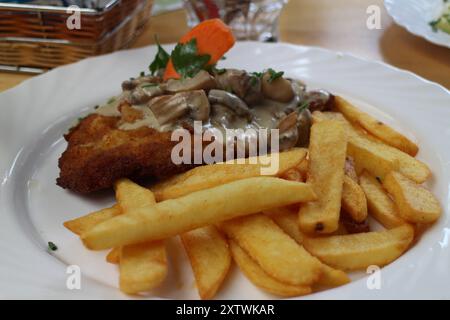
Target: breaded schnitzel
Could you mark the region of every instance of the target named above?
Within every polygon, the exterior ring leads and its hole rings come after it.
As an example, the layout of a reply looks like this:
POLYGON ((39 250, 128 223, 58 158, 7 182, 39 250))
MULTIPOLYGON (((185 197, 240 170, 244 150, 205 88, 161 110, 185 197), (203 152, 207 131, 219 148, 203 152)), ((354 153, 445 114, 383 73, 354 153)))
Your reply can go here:
POLYGON ((76 192, 84 194, 103 189, 110 188, 116 180, 125 177, 129 177, 133 179, 139 179, 153 177, 159 179, 191 169, 192 165, 175 165, 171 160, 171 149, 177 143, 170 140, 170 132, 160 132, 152 128, 144 127, 134 130, 120 130, 116 127, 121 118, 93 114, 84 119, 65 136, 68 143, 68 147, 59 160, 60 176, 57 180, 58 185, 76 192))

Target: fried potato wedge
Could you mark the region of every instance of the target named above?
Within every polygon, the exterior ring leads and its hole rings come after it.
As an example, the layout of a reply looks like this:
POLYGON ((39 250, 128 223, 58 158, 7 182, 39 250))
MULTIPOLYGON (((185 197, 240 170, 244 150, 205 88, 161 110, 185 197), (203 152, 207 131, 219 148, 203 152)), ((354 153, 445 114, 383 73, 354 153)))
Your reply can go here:
POLYGON ((311 129, 310 145, 309 150, 308 177, 307 181, 311 186, 318 197, 317 201, 307 203, 301 206, 299 212, 299 224, 302 231, 308 233, 332 233, 338 229, 343 185, 345 158, 346 160, 347 140, 345 126, 339 121, 330 120, 314 124, 311 129))
POLYGON ((344 170, 345 174, 350 178, 357 183, 359 182, 359 180, 355 167, 354 161, 352 157, 347 157, 346 160, 344 170))
POLYGON ((393 197, 397 206, 399 215, 404 219, 410 222, 417 223, 431 223, 435 221, 440 217, 442 210, 439 202, 431 192, 407 178, 399 172, 391 172, 385 179, 383 182, 384 187, 393 197))
POLYGON ((270 276, 234 241, 230 239, 230 246, 233 258, 239 268, 250 281, 257 287, 269 293, 283 297, 291 297, 305 295, 311 293, 311 288, 307 286, 292 285, 281 282, 270 276))
POLYGON ((111 249, 109 253, 107 254, 106 259, 107 262, 113 264, 119 264, 120 260, 120 253, 121 249, 120 247, 116 247, 116 248, 111 249))
POLYGON ((265 177, 257 177, 236 181, 205 190, 198 191, 177 199, 163 201, 155 205, 136 209, 128 214, 119 216, 104 222, 84 233, 81 237, 87 248, 95 250, 101 250, 118 246, 146 241, 163 239, 211 224, 218 223, 225 220, 291 204, 315 200, 317 196, 308 184, 289 181, 277 178, 265 177))
POLYGON ((346 213, 350 215, 354 221, 359 222, 363 222, 367 218, 368 214, 367 205, 367 201, 364 192, 358 183, 353 180, 349 176, 345 175, 344 180, 342 194, 342 207, 346 213))
POLYGON ((190 262, 195 278, 198 291, 202 300, 212 299, 216 294, 223 282, 231 266, 231 255, 226 238, 213 226, 202 227, 188 232, 181 235, 181 239, 190 262))
POLYGON ((341 270, 335 269, 325 264, 322 264, 322 274, 318 281, 316 282, 314 286, 335 287, 341 286, 351 282, 350 278, 349 277, 345 272, 341 270))
POLYGON ((429 178, 431 172, 427 165, 400 150, 385 144, 376 141, 353 126, 344 118, 342 114, 334 112, 319 112, 317 111, 313 113, 313 122, 318 122, 332 119, 342 121, 346 126, 349 140, 348 149, 348 154, 351 156, 356 154, 358 157, 354 158, 356 167, 360 168, 360 170, 365 169, 375 176, 382 178, 391 171, 398 171, 417 183, 423 183, 429 178))
POLYGON ((335 109, 340 112, 351 122, 360 126, 368 132, 385 143, 402 151, 414 157, 418 152, 418 148, 417 144, 413 142, 402 134, 366 113, 360 110, 344 99, 336 95, 335 100, 335 109))
POLYGON ((285 207, 280 207, 282 208, 277 208, 263 212, 267 215, 287 234, 292 238, 299 244, 301 244, 303 240, 303 235, 299 228, 298 221, 298 211, 285 207))
POLYGON ((162 283, 166 277, 168 272, 168 265, 164 240, 147 243, 143 243, 125 246, 121 248, 120 261, 119 267, 120 273, 120 278, 119 282, 121 291, 130 294, 137 294, 137 293, 150 291, 162 283))
POLYGON ((263 214, 256 214, 250 216, 238 218, 224 222, 221 227, 229 238, 233 239, 249 256, 253 258, 264 271, 270 276, 281 282, 293 285, 308 286, 312 284, 318 280, 321 274, 321 262, 309 254, 302 246, 298 244, 278 227, 270 218, 263 214))
POLYGON ((223 163, 214 164, 214 165, 201 166, 157 184, 151 187, 158 201, 177 198, 193 192, 213 187, 238 180, 248 178, 261 176, 261 169, 267 166, 270 161, 276 161, 278 156, 279 166, 275 176, 279 176, 288 170, 298 165, 306 157, 307 149, 298 148, 292 150, 267 156, 255 157, 245 159, 245 164, 239 164, 234 160, 223 163))
MULTIPOLYGON (((150 291, 163 282, 168 272, 167 256, 165 243, 163 239, 159 241, 147 242, 117 247, 119 250, 119 268, 120 274, 119 283, 121 291, 130 294, 136 294, 143 292, 150 291)), ((156 201, 152 192, 128 179, 121 179, 115 185, 118 205, 122 210, 124 216, 129 215, 132 210, 155 205, 156 201)))
POLYGON ((364 171, 360 177, 360 184, 366 196, 369 214, 372 216, 387 229, 391 229, 402 225, 406 223, 399 215, 396 205, 388 195, 378 180, 365 171, 364 171))
POLYGON ((115 184, 115 193, 116 199, 120 208, 121 208, 122 212, 127 213, 132 210, 140 207, 145 206, 152 205, 156 203, 156 199, 153 192, 135 183, 128 179, 119 179, 115 184))
POLYGON ((405 224, 405 225, 386 231, 355 234, 339 236, 334 236, 319 238, 304 238, 304 245, 307 250, 326 264, 338 269, 345 270, 350 270, 365 269, 371 265, 383 266, 395 260, 406 251, 413 240, 414 236, 414 229, 411 225, 405 224))
POLYGON ((76 219, 70 221, 64 222, 64 226, 72 232, 78 235, 82 234, 96 225, 100 223, 108 220, 112 218, 121 214, 122 212, 119 206, 115 205, 114 206, 91 213, 76 219))

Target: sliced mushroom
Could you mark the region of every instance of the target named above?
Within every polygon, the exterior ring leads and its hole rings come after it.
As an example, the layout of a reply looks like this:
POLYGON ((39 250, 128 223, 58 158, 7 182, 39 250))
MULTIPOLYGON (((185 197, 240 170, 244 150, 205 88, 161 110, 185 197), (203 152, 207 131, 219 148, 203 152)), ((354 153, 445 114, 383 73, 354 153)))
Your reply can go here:
POLYGON ((129 94, 127 98, 127 100, 130 104, 134 105, 138 105, 147 103, 151 99, 157 96, 163 95, 163 91, 158 84, 144 84, 144 85, 140 85, 134 88, 129 94))
POLYGON ((302 147, 307 147, 309 144, 310 138, 310 134, 312 123, 312 117, 311 113, 308 109, 304 109, 298 116, 297 121, 297 125, 299 134, 299 138, 297 144, 297 146, 302 147))
POLYGON ((224 105, 228 107, 234 111, 237 115, 242 116, 250 117, 252 116, 251 112, 246 103, 237 96, 233 94, 226 91, 220 90, 214 90, 209 91, 208 97, 211 104, 219 104, 224 105))
POLYGON ((209 118, 210 110, 209 102, 204 91, 202 90, 198 90, 196 91, 184 92, 173 95, 157 97, 151 100, 149 106, 157 119, 160 125, 164 125, 173 123, 183 117, 190 117, 194 120, 206 120, 209 118))
POLYGON ((334 96, 328 92, 324 90, 316 90, 314 91, 310 91, 306 93, 305 97, 305 101, 309 104, 309 108, 311 112, 318 111, 327 111, 332 109, 334 104, 334 96))
POLYGON ((170 93, 175 93, 189 91, 204 89, 202 90, 208 90, 212 89, 216 87, 216 83, 214 78, 206 71, 203 70, 198 73, 193 78, 189 78, 177 80, 173 79, 169 80, 166 85, 165 90, 170 93))
POLYGON ((307 108, 300 113, 300 114, 296 111, 291 113, 281 120, 278 126, 280 138, 280 144, 279 146, 281 151, 292 148, 296 146, 305 147, 309 145, 310 130, 312 123, 312 117, 310 112, 307 108))
POLYGON ((271 76, 269 73, 265 73, 262 79, 262 91, 265 97, 277 101, 286 103, 291 101, 295 97, 295 93, 292 87, 291 81, 288 80, 282 77, 275 79, 272 81, 270 80, 271 76))
POLYGON ((261 91, 261 82, 259 78, 251 75, 243 70, 231 69, 227 69, 225 73, 219 74, 215 76, 218 88, 222 90, 228 91, 233 93, 246 102, 250 106, 251 106, 259 102, 263 97, 261 91))
POLYGON ((143 76, 135 79, 133 78, 129 80, 124 81, 122 84, 122 89, 125 91, 133 90, 134 89, 141 84, 158 83, 161 81, 161 78, 153 76, 143 76))

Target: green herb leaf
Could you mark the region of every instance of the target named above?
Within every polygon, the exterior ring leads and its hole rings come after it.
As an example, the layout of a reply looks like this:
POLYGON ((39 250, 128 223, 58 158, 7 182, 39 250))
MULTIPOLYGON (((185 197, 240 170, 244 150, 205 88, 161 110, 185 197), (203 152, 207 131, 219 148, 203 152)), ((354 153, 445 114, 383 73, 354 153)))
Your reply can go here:
POLYGON ((178 44, 173 51, 171 56, 174 67, 178 74, 179 74, 184 78, 189 77, 193 77, 200 71, 206 68, 211 58, 211 55, 199 55, 197 47, 197 41, 195 38, 185 44, 178 44))
POLYGON ((279 72, 277 72, 271 68, 270 68, 266 71, 269 73, 270 77, 268 80, 269 83, 271 83, 277 79, 282 77, 284 74, 284 72, 283 71, 279 72))
POLYGON ((144 77, 145 76, 145 72, 143 71, 140 72, 140 77, 144 77))
POLYGON ((298 112, 300 113, 304 111, 305 109, 309 108, 310 104, 308 101, 304 101, 298 105, 298 112))
POLYGON ((149 84, 145 84, 140 87, 144 88, 155 87, 159 85, 156 83, 147 83, 149 84))
POLYGON ((170 56, 162 47, 159 42, 158 38, 155 35, 155 42, 156 40, 158 50, 156 55, 152 63, 150 64, 149 69, 151 73, 151 75, 153 75, 162 69, 165 69, 168 63, 170 56))
POLYGON ((58 249, 58 247, 52 242, 48 242, 48 250, 51 251, 57 251, 58 249))

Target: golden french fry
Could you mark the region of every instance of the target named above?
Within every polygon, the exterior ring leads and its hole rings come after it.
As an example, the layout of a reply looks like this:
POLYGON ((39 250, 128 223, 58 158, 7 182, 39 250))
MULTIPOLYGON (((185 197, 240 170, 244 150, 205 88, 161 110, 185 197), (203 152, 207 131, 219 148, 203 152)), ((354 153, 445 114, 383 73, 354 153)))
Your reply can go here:
POLYGON ((227 241, 221 233, 213 226, 202 227, 188 232, 181 235, 182 242, 189 258, 191 266, 192 267, 200 297, 204 300, 213 298, 216 294, 223 282, 228 272, 231 265, 231 255, 227 241))
POLYGON ((355 107, 347 101, 340 97, 336 96, 335 99, 335 108, 340 112, 351 122, 360 126, 368 132, 385 143, 402 151, 414 157, 418 152, 418 146, 413 142, 403 135, 387 125, 355 107))
POLYGON ((166 277, 168 270, 168 265, 164 240, 148 243, 144 243, 129 245, 122 247, 120 257, 120 290, 129 294, 135 294, 149 291, 162 283, 166 277))
MULTIPOLYGON (((124 292, 130 294, 137 294, 141 292, 150 291, 161 283, 165 278, 168 272, 168 267, 164 240, 148 242, 117 247, 119 250, 120 289, 124 292)), ((144 207, 153 206, 157 203, 151 191, 138 185, 127 179, 121 179, 115 184, 117 201, 124 215, 129 215, 131 211, 144 207)))
POLYGON ((64 222, 64 226, 75 234, 80 235, 93 227, 98 224, 121 214, 121 210, 119 206, 115 205, 114 206, 94 212, 76 219, 69 221, 64 222))
POLYGON ((348 155, 358 155, 355 159, 355 166, 360 168, 360 170, 365 169, 375 176, 382 178, 391 171, 398 171, 417 183, 422 183, 426 181, 431 174, 431 172, 426 164, 395 148, 376 141, 353 126, 340 113, 326 112, 314 112, 313 117, 313 122, 318 122, 331 119, 338 120, 344 123, 346 127, 349 141, 348 146, 348 155))
POLYGON ((400 217, 410 222, 417 223, 431 223, 435 221, 440 217, 442 210, 438 200, 434 196, 431 192, 407 178, 399 172, 392 172, 384 179, 383 184, 384 188, 392 195, 397 206, 400 217))
POLYGON ((344 176, 344 169, 347 145, 347 139, 344 125, 338 121, 331 120, 321 122, 313 125, 311 129, 311 134, 309 152, 308 175, 308 180, 318 197, 317 201, 306 203, 300 207, 299 216, 299 224, 302 231, 309 233, 332 233, 338 229, 344 176))
POLYGON ((251 257, 255 260, 258 264, 267 274, 281 282, 293 285, 308 286, 318 280, 321 274, 321 263, 307 252, 302 246, 298 244, 278 227, 270 218, 263 214, 256 214, 250 216, 238 218, 224 222, 221 227, 230 239, 234 239, 243 250, 251 257))
POLYGON ((366 196, 367 200, 368 210, 371 216, 372 216, 386 228, 391 229, 402 225, 406 223, 398 214, 397 208, 395 204, 383 188, 380 182, 379 182, 372 176, 368 172, 364 171, 360 177, 360 184, 366 196))
POLYGON ((268 215, 282 230, 292 238, 299 244, 301 244, 303 240, 303 235, 299 228, 298 221, 298 211, 285 207, 280 207, 282 208, 277 208, 266 211, 263 212, 268 215))
POLYGON ((281 178, 291 181, 303 182, 304 181, 303 178, 302 173, 296 168, 291 168, 281 175, 281 178))
POLYGON ((163 201, 153 206, 139 208, 126 215, 122 215, 104 222, 85 233, 81 237, 84 243, 89 249, 100 250, 118 246, 146 241, 163 239, 211 224, 265 210, 296 203, 315 200, 317 196, 308 184, 289 181, 277 178, 265 177, 258 177, 235 181, 230 183, 205 190, 198 191, 177 199, 163 201))
POLYGON ((152 205, 156 203, 156 200, 154 194, 146 188, 142 187, 128 179, 119 179, 115 184, 116 193, 115 193, 118 204, 124 213, 133 210, 142 206, 152 205))
POLYGON ((350 282, 352 282, 351 281, 349 277, 345 272, 341 270, 335 269, 325 264, 322 264, 322 274, 321 276, 315 285, 318 285, 328 287, 336 287, 341 286, 350 282))
POLYGON ((234 160, 223 163, 214 164, 214 165, 201 166, 157 184, 151 187, 158 201, 177 198, 193 192, 210 188, 238 180, 248 178, 261 176, 261 169, 267 166, 270 161, 275 161, 276 157, 279 156, 279 166, 277 171, 273 176, 279 176, 291 168, 295 167, 306 157, 307 151, 306 149, 297 148, 292 150, 276 154, 245 159, 245 164, 238 164, 234 160))
POLYGON ((358 183, 356 182, 346 175, 345 174, 344 179, 342 194, 342 207, 346 213, 350 215, 353 220, 357 222, 362 222, 366 219, 368 214, 367 205, 367 201, 364 192, 358 183))
POLYGON ((121 249, 120 247, 116 247, 116 248, 111 249, 109 253, 107 254, 106 259, 107 262, 113 264, 119 264, 120 260, 120 253, 121 249))
POLYGON ((234 260, 240 269, 249 280, 256 286, 272 294, 284 297, 289 297, 305 295, 311 293, 311 288, 307 286, 292 285, 281 282, 270 276, 234 241, 230 239, 230 246, 233 257, 234 260))
POLYGON ((387 231, 362 233, 348 235, 317 238, 304 238, 304 247, 312 254, 317 257, 323 262, 335 268, 343 270, 351 270, 364 269, 371 265, 383 266, 395 260, 406 251, 413 240, 414 236, 414 228, 410 225, 407 224, 387 231))

